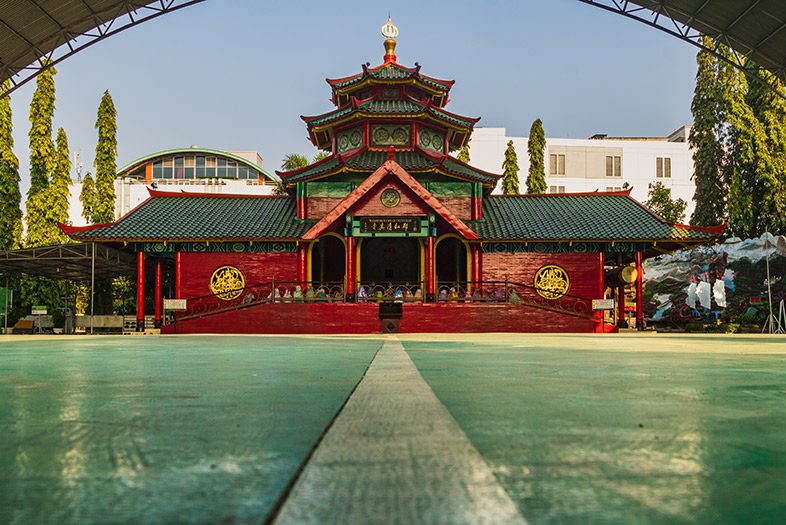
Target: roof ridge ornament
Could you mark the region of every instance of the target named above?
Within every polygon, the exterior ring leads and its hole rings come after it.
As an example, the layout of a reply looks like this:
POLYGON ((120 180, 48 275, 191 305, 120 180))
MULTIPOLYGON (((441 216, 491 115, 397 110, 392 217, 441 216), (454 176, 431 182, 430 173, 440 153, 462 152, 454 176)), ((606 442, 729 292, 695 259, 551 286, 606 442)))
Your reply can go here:
POLYGON ((387 23, 381 27, 381 34, 386 38, 384 45, 386 52, 384 59, 384 64, 396 63, 396 57, 395 53, 396 43, 396 39, 399 33, 398 28, 394 25, 389 14, 387 23))

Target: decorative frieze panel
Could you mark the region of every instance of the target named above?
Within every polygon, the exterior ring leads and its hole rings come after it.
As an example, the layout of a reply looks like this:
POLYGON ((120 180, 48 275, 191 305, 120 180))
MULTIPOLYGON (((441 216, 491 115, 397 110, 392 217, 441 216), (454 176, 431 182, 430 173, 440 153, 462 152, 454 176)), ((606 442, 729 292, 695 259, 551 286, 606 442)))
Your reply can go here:
POLYGON ((508 243, 492 242, 490 243, 483 243, 483 251, 486 253, 597 253, 602 251, 607 254, 626 253, 632 253, 645 250, 652 244, 631 242, 615 243, 583 242, 564 243, 532 242, 508 243))
POLYGON ((419 144, 422 148, 440 153, 444 153, 445 145, 445 135, 439 132, 428 128, 422 127, 419 132, 419 144))
POLYGON ((407 125, 376 125, 371 127, 371 135, 372 145, 381 147, 390 146, 408 146, 410 143, 410 127, 407 125))
POLYGON ((362 145, 362 128, 358 126, 353 128, 346 130, 336 134, 337 146, 337 152, 340 153, 360 148, 362 145))
POLYGON ((171 243, 138 243, 137 248, 141 247, 144 252, 151 254, 170 254, 176 252, 213 253, 281 253, 296 252, 298 246, 293 242, 247 242, 187 242, 181 243, 177 242, 171 243))

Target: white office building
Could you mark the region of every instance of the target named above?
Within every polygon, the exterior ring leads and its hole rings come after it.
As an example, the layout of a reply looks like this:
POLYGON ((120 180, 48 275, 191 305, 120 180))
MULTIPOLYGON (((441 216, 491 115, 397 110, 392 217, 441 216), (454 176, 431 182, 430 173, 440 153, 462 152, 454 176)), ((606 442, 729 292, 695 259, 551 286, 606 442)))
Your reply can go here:
MULTIPOLYGON (((689 219, 694 207, 693 198, 695 187, 692 178, 694 171, 692 153, 688 139, 690 126, 683 126, 667 137, 612 137, 598 134, 588 139, 547 138, 547 150, 545 155, 547 184, 551 193, 561 193, 620 190, 626 187, 633 187, 632 196, 641 202, 647 200, 648 184, 658 181, 671 190, 672 198, 681 198, 688 203, 685 216, 686 223, 689 219)), ((508 137, 505 128, 475 128, 470 145, 471 165, 500 174, 508 141, 512 140, 518 157, 520 186, 522 192, 526 191, 526 181, 529 165, 527 149, 528 137, 508 137)))

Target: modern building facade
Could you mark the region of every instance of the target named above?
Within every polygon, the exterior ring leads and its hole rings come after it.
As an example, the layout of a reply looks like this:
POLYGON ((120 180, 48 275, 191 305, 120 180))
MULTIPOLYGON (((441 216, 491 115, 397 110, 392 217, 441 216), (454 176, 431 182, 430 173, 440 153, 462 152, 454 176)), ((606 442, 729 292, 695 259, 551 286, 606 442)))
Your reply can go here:
MULTIPOLYGON (((639 201, 646 201, 649 183, 660 182, 671 190, 672 198, 682 198, 688 205, 685 216, 688 220, 694 208, 693 196, 696 188, 692 179, 694 171, 692 153, 688 139, 691 126, 683 126, 666 137, 612 137, 605 135, 596 135, 587 139, 547 138, 546 160, 546 174, 549 193, 563 193, 601 191, 619 191, 632 187, 632 196, 639 201)), ((527 149, 528 137, 508 137, 505 128, 477 128, 469 145, 472 164, 485 170, 498 171, 502 164, 507 143, 512 140, 518 156, 520 187, 525 192, 529 160, 527 149)))
MULTIPOLYGON (((188 148, 171 149, 150 154, 135 160, 119 170, 115 182, 115 192, 116 198, 115 217, 120 218, 149 197, 148 188, 158 188, 168 191, 182 191, 219 194, 269 195, 273 192, 279 180, 277 176, 264 170, 262 157, 255 151, 222 151, 192 146, 188 148)), ((88 224, 82 214, 83 208, 79 199, 82 188, 81 176, 72 183, 69 205, 69 217, 72 225, 81 226, 88 224)))

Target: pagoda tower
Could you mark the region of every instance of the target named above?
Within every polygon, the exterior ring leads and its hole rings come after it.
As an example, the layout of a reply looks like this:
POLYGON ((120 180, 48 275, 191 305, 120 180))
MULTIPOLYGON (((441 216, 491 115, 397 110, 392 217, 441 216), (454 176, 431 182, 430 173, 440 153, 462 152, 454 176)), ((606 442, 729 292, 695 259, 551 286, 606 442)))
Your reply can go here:
POLYGON ((383 63, 375 68, 364 64, 360 73, 346 77, 326 80, 332 89, 331 101, 336 108, 322 115, 300 117, 306 122, 309 138, 315 147, 329 153, 328 157, 301 169, 278 173, 286 190, 298 197, 298 219, 317 221, 388 160, 393 160, 461 220, 479 220, 482 213, 482 195, 491 193, 500 176, 472 167, 450 155, 469 143, 473 128, 479 119, 458 115, 445 110, 454 81, 439 79, 422 74, 420 65, 407 67, 398 63, 395 52, 398 30, 389 19, 382 29, 385 51, 383 63))

